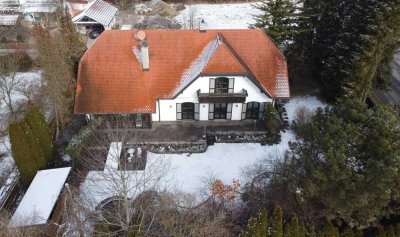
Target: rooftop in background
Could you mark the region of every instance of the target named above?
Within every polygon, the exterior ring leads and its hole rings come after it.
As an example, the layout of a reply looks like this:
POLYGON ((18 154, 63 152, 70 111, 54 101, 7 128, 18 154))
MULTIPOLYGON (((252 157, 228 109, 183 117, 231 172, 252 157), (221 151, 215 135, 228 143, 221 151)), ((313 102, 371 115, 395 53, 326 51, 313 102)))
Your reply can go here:
POLYGON ((100 0, 95 0, 89 3, 88 2, 86 9, 74 16, 72 20, 73 22, 77 22, 81 20, 82 18, 87 17, 103 25, 109 25, 113 19, 118 10, 117 8, 110 4, 104 1, 100 0))
POLYGON ((11 26, 16 24, 18 17, 18 15, 0 15, 0 25, 7 26, 11 26))
POLYGON ((258 29, 249 29, 231 30, 208 30, 204 33, 197 30, 144 30, 149 48, 150 67, 149 71, 143 71, 139 59, 134 55, 140 51, 139 41, 134 38, 138 30, 115 30, 103 32, 82 58, 79 67, 75 106, 75 113, 147 113, 156 111, 156 100, 173 98, 179 94, 184 87, 192 82, 199 75, 233 74, 248 76, 260 89, 273 98, 289 98, 289 86, 286 60, 268 36, 262 31, 258 29))
POLYGON ((71 169, 69 166, 65 168, 51 169, 38 171, 19 205, 9 223, 9 227, 18 227, 36 225, 46 224, 50 216, 62 189, 71 169))

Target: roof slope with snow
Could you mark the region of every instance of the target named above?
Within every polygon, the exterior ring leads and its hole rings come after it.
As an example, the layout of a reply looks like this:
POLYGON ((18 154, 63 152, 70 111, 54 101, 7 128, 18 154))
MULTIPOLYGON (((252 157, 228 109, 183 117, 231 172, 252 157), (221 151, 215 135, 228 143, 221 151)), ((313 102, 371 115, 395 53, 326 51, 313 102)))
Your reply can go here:
POLYGON ((289 88, 286 59, 270 39, 262 30, 256 29, 208 30, 204 33, 197 30, 144 30, 146 34, 146 41, 149 47, 150 71, 143 71, 139 59, 134 55, 140 52, 139 42, 134 38, 138 30, 129 30, 125 31, 115 30, 103 32, 82 58, 79 67, 75 106, 75 113, 109 113, 156 112, 156 99, 168 99, 173 98, 192 80, 203 74, 239 74, 248 76, 264 92, 273 98, 289 98, 289 88))
POLYGON ((85 16, 90 18, 103 25, 109 25, 110 23, 113 19, 118 9, 110 4, 101 0, 96 0, 88 4, 87 8, 80 13, 73 17, 72 22, 76 22, 80 20, 85 16))
POLYGON ((71 169, 69 166, 65 168, 51 169, 38 171, 19 205, 9 223, 9 227, 16 227, 45 224, 50 216, 53 209, 62 189, 71 169))

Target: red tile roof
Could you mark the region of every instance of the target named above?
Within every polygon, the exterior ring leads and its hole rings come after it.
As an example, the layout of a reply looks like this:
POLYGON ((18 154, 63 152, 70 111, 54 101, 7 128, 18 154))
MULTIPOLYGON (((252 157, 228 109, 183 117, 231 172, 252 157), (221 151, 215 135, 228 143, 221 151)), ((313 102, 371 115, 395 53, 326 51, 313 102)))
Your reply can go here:
POLYGON ((207 32, 200 32, 196 30, 144 30, 146 34, 146 41, 149 46, 150 71, 143 71, 140 64, 133 51, 138 49, 140 43, 134 38, 138 30, 122 31, 116 30, 104 31, 82 58, 79 67, 75 104, 75 113, 113 113, 156 112, 156 99, 172 98, 186 81, 189 73, 198 72, 192 68, 201 59, 208 60, 205 65, 199 64, 201 73, 244 73, 253 79, 258 86, 273 98, 284 97, 289 97, 289 86, 286 60, 270 39, 261 30, 253 29, 246 30, 207 30, 207 32), (212 51, 211 56, 207 58, 206 53, 212 51), (217 47, 213 48, 213 42, 218 42, 217 47))

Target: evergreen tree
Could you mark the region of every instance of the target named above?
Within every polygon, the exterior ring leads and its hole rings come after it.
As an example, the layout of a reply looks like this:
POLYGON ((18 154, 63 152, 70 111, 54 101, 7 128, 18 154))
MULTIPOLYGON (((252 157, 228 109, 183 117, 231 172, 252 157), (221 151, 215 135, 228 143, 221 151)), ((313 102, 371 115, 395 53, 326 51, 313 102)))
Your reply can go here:
POLYGON ((56 138, 58 137, 59 131, 69 120, 72 113, 74 90, 74 82, 71 69, 61 44, 62 41, 57 39, 51 35, 48 29, 45 29, 40 26, 36 26, 36 36, 35 47, 39 54, 38 61, 43 71, 43 78, 47 81, 46 85, 53 108, 56 126, 56 138))
POLYGON ((283 214, 282 209, 280 206, 276 206, 273 211, 271 223, 271 237, 283 237, 283 214))
POLYGON ((19 122, 19 124, 25 135, 26 141, 30 150, 30 155, 31 159, 33 159, 37 165, 38 170, 39 169, 44 169, 47 165, 47 161, 45 157, 44 152, 41 147, 39 140, 32 131, 28 125, 25 118, 19 122))
POLYGON ((338 231, 336 227, 334 227, 332 223, 328 222, 325 227, 323 233, 323 237, 339 237, 338 235, 338 231))
POLYGON ((35 175, 38 168, 35 160, 31 156, 32 152, 28 142, 27 137, 19 122, 11 122, 9 125, 9 134, 12 154, 16 165, 19 171, 21 176, 21 180, 23 184, 28 185, 31 181, 35 175))
POLYGON ((391 225, 387 227, 386 232, 387 237, 396 237, 395 230, 395 228, 391 225))
POLYGON ((298 236, 302 237, 306 237, 307 236, 306 233, 306 229, 305 225, 303 221, 299 221, 299 231, 300 235, 298 236))
POLYGON ((352 229, 348 227, 347 227, 344 232, 342 236, 343 237, 354 237, 354 233, 352 229))
MULTIPOLYGON (((301 11, 304 16, 299 18, 301 27, 308 29, 294 39, 295 50, 290 58, 305 58, 302 67, 308 70, 315 70, 312 74, 320 80, 323 94, 328 100, 335 100, 342 97, 347 96, 361 100, 365 99, 374 84, 385 89, 390 86, 391 70, 391 64, 395 52, 399 46, 400 28, 398 23, 400 19, 400 3, 396 0, 343 0, 339 1, 333 0, 305 0, 301 11)), ((293 61, 289 59, 289 64, 293 61)))
POLYGON ((260 218, 251 218, 248 223, 246 232, 245 232, 240 236, 247 237, 265 237, 269 236, 268 231, 268 222, 267 211, 264 207, 259 217, 260 218))
POLYGON ((297 217, 293 217, 291 220, 291 236, 294 237, 300 237, 300 231, 299 222, 297 217))
POLYGON ((354 55, 353 64, 354 62, 354 73, 347 77, 347 83, 350 91, 349 95, 358 99, 365 100, 377 76, 381 84, 388 84, 391 78, 387 70, 393 60, 394 54, 399 45, 400 31, 400 26, 398 23, 400 19, 400 2, 396 0, 383 0, 379 1, 375 0, 363 1, 360 0, 360 4, 356 5, 355 10, 359 15, 363 15, 362 21, 375 21, 367 26, 365 31, 360 32, 364 34, 360 41, 359 45, 362 50, 354 55), (374 12, 372 19, 368 19, 370 12, 374 12))
POLYGON ((58 9, 57 14, 58 22, 60 27, 59 31, 60 33, 58 39, 62 47, 61 47, 66 63, 69 65, 70 69, 73 73, 74 76, 76 71, 77 73, 77 68, 79 61, 83 54, 86 48, 85 44, 81 38, 79 33, 77 31, 70 14, 67 8, 63 9, 65 10, 58 9))
POLYGON ((332 215, 343 221, 360 225, 372 225, 370 216, 374 216, 378 219, 389 213, 397 212, 388 205, 399 197, 399 191, 396 184, 400 177, 396 169, 391 168, 400 166, 400 134, 398 130, 400 123, 399 111, 391 107, 378 107, 373 110, 368 108, 365 104, 359 101, 342 101, 342 103, 324 110, 318 110, 309 123, 301 124, 294 124, 294 128, 299 140, 290 144, 291 151, 284 165, 285 172, 279 172, 274 178, 274 190, 280 190, 281 186, 290 188, 291 195, 296 195, 296 190, 301 189, 304 205, 315 205, 319 207, 315 212, 322 216, 332 215))
POLYGON ((52 160, 53 160, 53 142, 51 130, 49 128, 42 113, 40 112, 38 108, 34 106, 30 106, 29 110, 25 116, 25 121, 29 127, 29 128, 32 133, 36 138, 38 141, 40 145, 40 147, 43 151, 46 162, 47 163, 52 160))
POLYGON ((250 26, 253 28, 260 28, 264 30, 278 45, 287 45, 291 43, 298 30, 297 28, 298 18, 296 11, 296 5, 292 1, 288 0, 270 0, 268 1, 263 1, 262 3, 255 5, 258 10, 262 11, 262 14, 255 17, 256 23, 250 26))
POLYGON ((381 227, 379 227, 377 231, 377 232, 376 236, 379 237, 387 237, 387 236, 384 229, 381 227))
POLYGON ((290 222, 286 222, 288 223, 285 223, 284 228, 284 235, 282 236, 287 237, 292 237, 291 223, 290 222))
POLYGON ((363 237, 363 231, 361 230, 357 230, 356 234, 354 235, 357 237, 363 237))
POLYGON ((311 226, 310 229, 308 237, 316 237, 315 227, 313 226, 311 226))

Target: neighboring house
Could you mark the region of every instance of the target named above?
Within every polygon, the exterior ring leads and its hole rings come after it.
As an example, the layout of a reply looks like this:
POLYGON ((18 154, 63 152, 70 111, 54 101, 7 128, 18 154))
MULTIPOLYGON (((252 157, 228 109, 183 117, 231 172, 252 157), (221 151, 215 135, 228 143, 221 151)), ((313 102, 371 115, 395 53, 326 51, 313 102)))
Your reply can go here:
POLYGON ((211 120, 253 120, 262 118, 266 103, 282 98, 289 98, 289 89, 287 65, 285 58, 272 41, 263 31, 256 29, 232 30, 131 30, 123 31, 119 30, 105 31, 88 50, 82 58, 79 67, 75 104, 75 114, 88 114, 88 118, 99 116, 110 119, 117 115, 122 115, 132 122, 132 127, 150 127, 152 121, 211 120))
POLYGON ((14 13, 20 10, 20 0, 1 0, 0 3, 0 13, 14 13))
POLYGON ((118 10, 117 8, 106 2, 101 0, 95 0, 88 3, 85 7, 85 9, 80 12, 75 11, 82 6, 77 2, 70 2, 71 7, 72 7, 71 11, 74 15, 72 20, 78 27, 85 28, 100 28, 102 31, 106 29, 111 29, 115 25, 116 21, 115 17, 118 10))
POLYGON ((20 2, 23 8, 23 12, 26 13, 33 13, 31 14, 40 13, 51 13, 56 11, 59 6, 60 8, 63 4, 64 0, 20 0, 20 2))
POLYGON ((62 168, 43 170, 38 171, 18 206, 11 219, 8 226, 12 228, 34 226, 40 226, 44 227, 43 236, 56 236, 57 232, 63 212, 63 208, 64 204, 62 200, 62 190, 71 170, 70 166, 65 168, 62 168))

